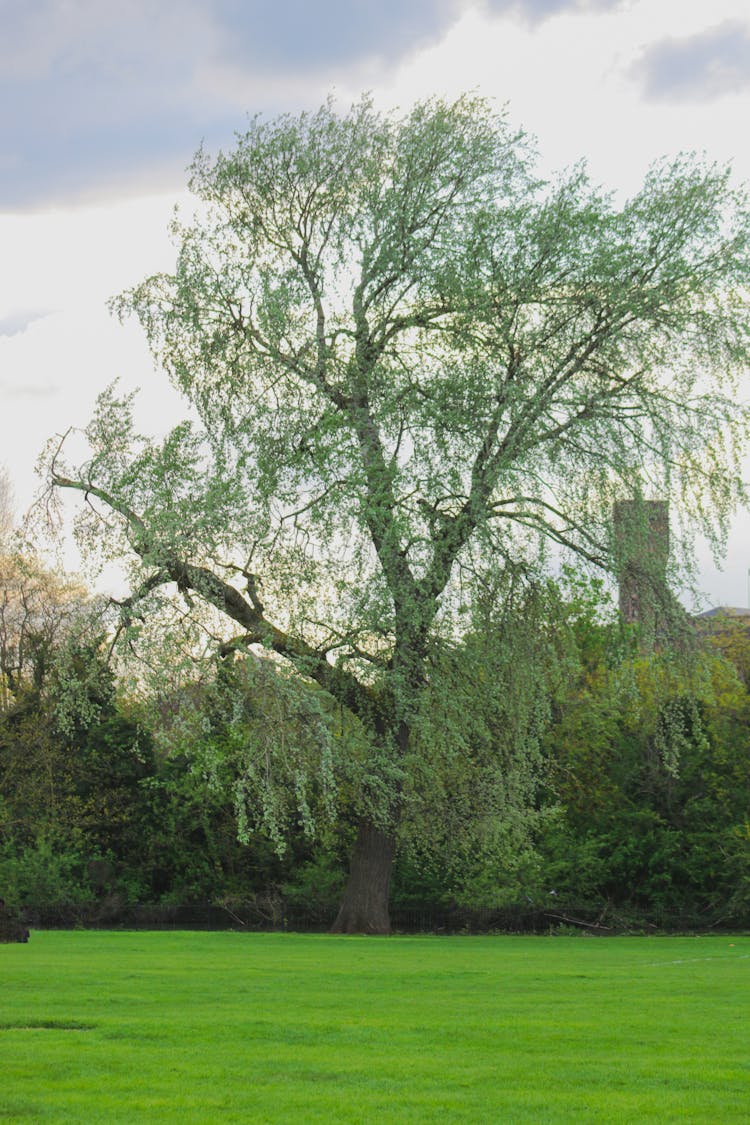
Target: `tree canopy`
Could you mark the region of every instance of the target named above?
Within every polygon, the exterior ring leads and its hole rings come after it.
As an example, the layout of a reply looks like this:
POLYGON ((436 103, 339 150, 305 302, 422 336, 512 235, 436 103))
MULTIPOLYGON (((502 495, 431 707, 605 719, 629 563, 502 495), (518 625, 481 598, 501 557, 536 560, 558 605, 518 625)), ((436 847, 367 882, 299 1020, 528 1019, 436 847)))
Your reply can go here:
POLYGON ((545 183, 536 174, 533 147, 483 100, 464 96, 454 103, 424 102, 402 116, 379 114, 366 97, 342 116, 329 103, 313 114, 252 121, 229 153, 196 155, 190 182, 197 201, 193 219, 173 222, 178 259, 173 274, 154 276, 112 302, 120 316, 137 315, 155 356, 190 404, 190 418, 158 442, 135 434, 128 400, 106 391, 88 428, 90 459, 72 468, 56 442, 49 459, 49 485, 86 494, 78 532, 93 548, 132 560, 133 595, 120 604, 124 636, 175 588, 183 595, 182 619, 198 620, 201 605, 211 607, 200 626, 222 654, 262 645, 331 694, 368 732, 371 764, 353 801, 361 823, 339 929, 386 929, 388 882, 419 719, 436 654, 461 642, 493 601, 500 600, 554 548, 606 569, 613 565, 610 507, 619 498, 650 496, 674 500, 683 525, 720 537, 743 488, 737 469, 749 421, 737 389, 749 366, 748 291, 750 212, 727 171, 684 156, 652 168, 640 192, 622 205, 591 183, 582 164, 545 183))

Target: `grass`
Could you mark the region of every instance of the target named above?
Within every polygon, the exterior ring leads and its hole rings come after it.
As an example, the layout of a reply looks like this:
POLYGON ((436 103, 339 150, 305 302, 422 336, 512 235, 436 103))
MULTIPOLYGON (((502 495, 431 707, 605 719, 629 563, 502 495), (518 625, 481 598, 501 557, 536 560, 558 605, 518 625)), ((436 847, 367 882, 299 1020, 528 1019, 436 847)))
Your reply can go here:
POLYGON ((747 1122, 750 1117, 750 1059, 746 1018, 750 1007, 750 937, 598 939, 577 937, 345 938, 322 936, 107 932, 33 932, 30 944, 0 946, 0 1121, 95 1122, 574 1122, 747 1122))

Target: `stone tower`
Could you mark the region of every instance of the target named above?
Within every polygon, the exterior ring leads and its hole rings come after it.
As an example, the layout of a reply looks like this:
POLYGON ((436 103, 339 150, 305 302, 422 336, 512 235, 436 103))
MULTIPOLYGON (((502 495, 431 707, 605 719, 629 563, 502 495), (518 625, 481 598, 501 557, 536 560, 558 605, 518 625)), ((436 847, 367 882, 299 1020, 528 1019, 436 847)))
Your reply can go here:
POLYGON ((638 624, 647 636, 654 637, 672 600, 667 585, 667 568, 669 552, 669 510, 667 501, 624 500, 615 503, 613 511, 613 547, 619 585, 619 608, 623 620, 631 624, 638 624))

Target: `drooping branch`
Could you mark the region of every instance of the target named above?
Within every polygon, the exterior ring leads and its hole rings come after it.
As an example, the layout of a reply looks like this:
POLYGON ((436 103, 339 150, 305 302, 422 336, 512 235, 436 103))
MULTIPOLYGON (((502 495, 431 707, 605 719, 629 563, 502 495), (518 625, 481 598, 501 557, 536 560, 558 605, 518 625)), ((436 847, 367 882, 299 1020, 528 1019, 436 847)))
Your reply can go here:
POLYGON ((123 599, 109 598, 109 604, 117 607, 121 618, 120 623, 116 629, 108 649, 107 660, 111 658, 121 634, 131 623, 134 617, 137 616, 136 607, 147 598, 150 593, 171 581, 166 571, 160 569, 148 577, 144 581, 133 593, 123 599))
POLYGON ((189 562, 167 546, 157 543, 148 531, 142 518, 126 504, 107 491, 89 482, 74 480, 52 472, 51 483, 55 487, 79 491, 96 498, 123 517, 131 530, 131 544, 137 554, 159 568, 129 599, 129 609, 151 589, 173 581, 181 591, 190 591, 242 627, 244 646, 262 645, 288 660, 303 674, 314 680, 350 710, 359 715, 371 712, 373 701, 371 690, 347 670, 329 663, 324 652, 273 624, 260 610, 257 598, 246 598, 232 585, 205 567, 189 562))

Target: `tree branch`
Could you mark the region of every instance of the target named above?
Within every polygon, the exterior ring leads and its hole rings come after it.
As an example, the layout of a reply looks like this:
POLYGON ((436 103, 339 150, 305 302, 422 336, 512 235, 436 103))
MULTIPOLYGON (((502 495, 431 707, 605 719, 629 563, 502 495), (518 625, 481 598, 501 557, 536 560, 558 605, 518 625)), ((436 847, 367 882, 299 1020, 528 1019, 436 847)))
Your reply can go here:
POLYGON ((288 660, 303 674, 308 676, 356 714, 370 713, 373 701, 371 690, 345 669, 329 664, 325 655, 302 639, 286 632, 270 622, 260 610, 257 598, 249 601, 233 586, 206 568, 192 563, 152 540, 142 519, 127 505, 105 490, 88 482, 77 481, 53 473, 51 480, 54 487, 71 489, 94 496, 123 517, 134 532, 131 540, 133 548, 140 557, 157 563, 159 580, 155 574, 131 597, 133 605, 138 595, 152 582, 154 587, 172 580, 181 590, 189 590, 244 628, 243 642, 246 646, 258 644, 270 649, 288 660))

